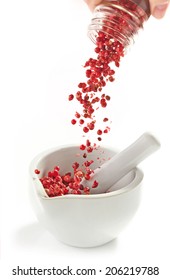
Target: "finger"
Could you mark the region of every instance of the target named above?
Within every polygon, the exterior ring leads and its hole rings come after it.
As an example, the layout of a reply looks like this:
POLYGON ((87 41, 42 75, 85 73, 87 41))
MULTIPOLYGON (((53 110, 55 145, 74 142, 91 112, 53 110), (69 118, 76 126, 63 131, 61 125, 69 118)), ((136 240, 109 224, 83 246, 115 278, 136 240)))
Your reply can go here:
POLYGON ((97 5, 98 5, 103 1, 101 0, 85 0, 85 1, 89 7, 92 12, 97 5))
POLYGON ((155 18, 160 19, 164 16, 169 4, 169 1, 163 0, 154 0, 154 1, 150 3, 151 7, 151 13, 155 18))

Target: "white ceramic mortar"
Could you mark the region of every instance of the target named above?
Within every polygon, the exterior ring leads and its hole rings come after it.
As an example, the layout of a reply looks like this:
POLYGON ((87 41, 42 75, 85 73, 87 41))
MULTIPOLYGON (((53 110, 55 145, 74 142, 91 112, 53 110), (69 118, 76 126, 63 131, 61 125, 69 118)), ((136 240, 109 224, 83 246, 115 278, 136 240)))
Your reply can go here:
MULTIPOLYGON (((68 195, 51 198, 47 198, 43 197, 38 193, 36 181, 57 165, 61 166, 61 174, 72 170, 72 163, 76 161, 81 164, 85 159, 81 156, 83 152, 79 150, 79 146, 61 146, 44 152, 35 157, 30 165, 30 169, 31 183, 30 187, 31 201, 36 215, 41 224, 59 240, 64 243, 72 246, 81 247, 93 247, 102 245, 116 238, 128 224, 135 214, 139 206, 141 194, 141 184, 143 177, 142 171, 137 168, 134 169, 125 176, 114 185, 114 190, 108 193, 87 195, 68 195), (41 174, 37 176, 34 172, 35 168, 41 170, 41 174)), ((116 152, 111 148, 101 148, 92 152, 89 156, 88 160, 93 159, 94 163, 92 167, 94 169, 101 165, 104 161, 113 156, 116 152), (101 162, 96 158, 100 157, 101 162)))

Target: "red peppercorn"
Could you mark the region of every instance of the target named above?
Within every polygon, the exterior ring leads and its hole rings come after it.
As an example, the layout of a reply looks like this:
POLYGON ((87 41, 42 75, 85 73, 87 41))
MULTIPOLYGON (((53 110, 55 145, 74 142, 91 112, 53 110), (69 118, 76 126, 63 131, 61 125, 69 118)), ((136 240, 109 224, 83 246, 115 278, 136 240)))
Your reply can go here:
POLYGON ((80 118, 81 115, 77 112, 76 111, 75 116, 76 118, 80 118))
POLYGON ((78 162, 74 162, 72 165, 73 169, 76 170, 77 170, 78 166, 79 168, 79 163, 78 162))
POLYGON ((81 146, 80 144, 80 150, 85 150, 86 148, 86 146, 82 144, 81 146))
POLYGON ((76 94, 76 98, 79 102, 80 100, 81 102, 82 94, 79 90, 76 94))
POLYGON ((89 161, 85 161, 84 164, 85 167, 88 167, 95 161, 91 160, 89 161))
POLYGON ((114 79, 111 75, 109 78, 110 83, 111 82, 115 81, 114 80, 114 79))
POLYGON ((95 122, 92 122, 88 124, 88 128, 91 130, 93 130, 95 126, 94 123, 95 122))
POLYGON ((79 83, 78 87, 81 88, 85 88, 86 87, 86 83, 79 83))
POLYGON ((114 75, 115 73, 116 72, 112 69, 110 70, 109 70, 108 74, 110 75, 114 75))
POLYGON ((100 48, 98 47, 96 47, 95 50, 96 53, 99 53, 100 52, 100 48))
POLYGON ((72 119, 71 122, 74 126, 76 124, 76 120, 74 119, 72 119))
POLYGON ((112 98, 108 95, 106 95, 106 100, 110 101, 109 100, 112 98))
POLYGON ((89 116, 86 112, 84 115, 84 118, 88 118, 89 116))
POLYGON ((95 180, 93 183, 92 188, 96 188, 97 187, 99 183, 95 180))
POLYGON ((89 194, 90 193, 90 189, 88 187, 84 187, 84 192, 85 194, 89 194))
POLYGON ((85 133, 88 133, 89 130, 88 127, 84 127, 83 130, 85 133))
POLYGON ((87 147, 91 146, 91 141, 90 143, 89 139, 86 140, 86 145, 87 147))
POLYGON ((48 173, 48 177, 51 177, 49 178, 53 177, 53 172, 49 171, 48 173))
POLYGON ((83 155, 83 158, 87 158, 87 154, 85 152, 83 155))
POLYGON ((67 176, 66 174, 63 178, 63 180, 68 183, 71 181, 71 176, 67 174, 67 176))
POLYGON ((86 175, 84 176, 86 180, 90 180, 91 177, 90 174, 86 173, 88 174, 84 174, 86 175))
POLYGON ((69 100, 70 101, 74 99, 74 95, 72 94, 70 94, 68 98, 69 100))
POLYGON ((100 103, 103 108, 107 106, 106 100, 103 98, 100 100, 100 103))
POLYGON ((101 135, 102 134, 102 130, 99 129, 97 132, 98 135, 101 135))
POLYGON ((87 152, 90 153, 94 150, 93 149, 92 147, 87 147, 87 152))
POLYGON ((80 125, 84 124, 84 120, 82 119, 79 120, 80 125))
POLYGON ((90 78, 90 76, 92 72, 89 68, 87 71, 86 69, 86 77, 89 78, 90 78))
POLYGON ((54 171, 59 171, 60 169, 60 167, 59 166, 55 166, 54 169, 54 171))
POLYGON ((36 169, 34 170, 35 174, 40 174, 40 170, 36 169))

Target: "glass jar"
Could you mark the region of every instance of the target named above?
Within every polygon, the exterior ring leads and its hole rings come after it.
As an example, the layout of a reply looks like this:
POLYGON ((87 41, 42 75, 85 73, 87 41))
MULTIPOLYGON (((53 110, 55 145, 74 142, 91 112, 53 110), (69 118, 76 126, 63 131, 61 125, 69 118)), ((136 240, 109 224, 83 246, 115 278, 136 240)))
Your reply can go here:
POLYGON ((93 42, 96 43, 96 39, 98 36, 99 31, 101 31, 107 35, 111 39, 114 41, 118 41, 126 48, 134 42, 134 38, 138 31, 143 28, 144 21, 147 21, 150 16, 150 6, 148 0, 106 0, 96 7, 94 11, 94 16, 88 28, 88 35, 93 42))

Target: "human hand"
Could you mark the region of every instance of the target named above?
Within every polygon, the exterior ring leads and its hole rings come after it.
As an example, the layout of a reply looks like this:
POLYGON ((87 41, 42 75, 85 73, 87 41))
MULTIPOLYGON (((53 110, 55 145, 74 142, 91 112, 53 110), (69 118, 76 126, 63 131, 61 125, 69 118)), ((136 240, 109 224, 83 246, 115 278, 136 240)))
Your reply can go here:
MULTIPOLYGON (((169 1, 167 0, 149 0, 150 2, 151 13, 155 18, 160 19, 164 16, 169 4, 169 1)), ((91 10, 93 11, 96 6, 102 2, 102 0, 85 0, 85 1, 90 9, 91 10)))

